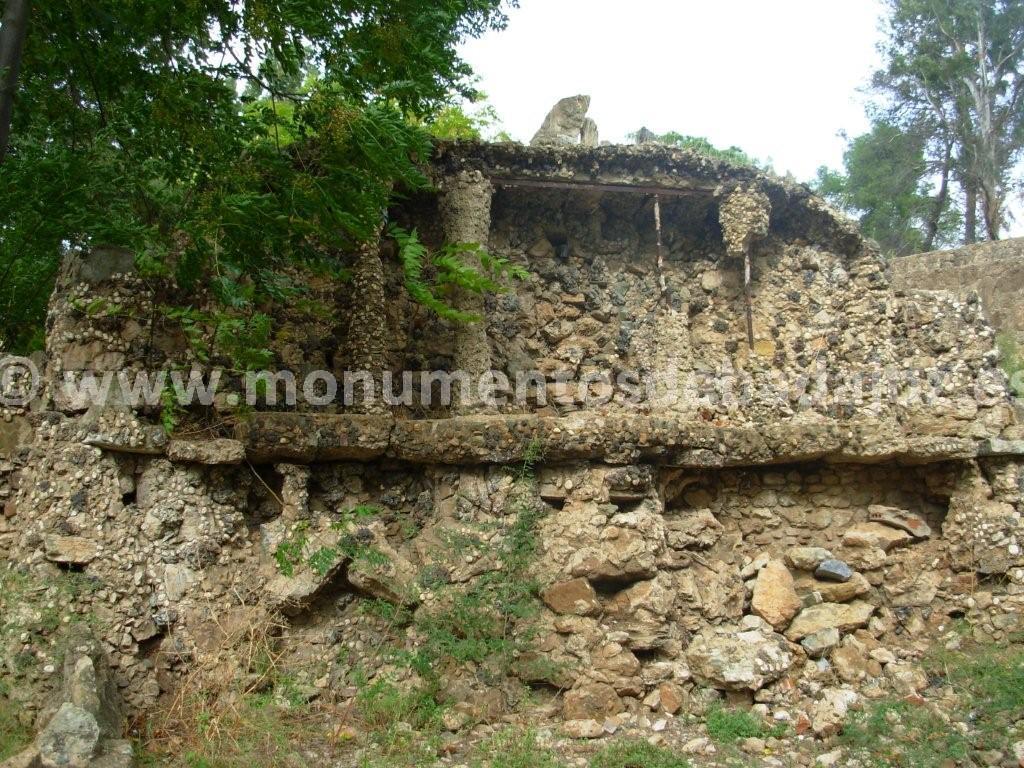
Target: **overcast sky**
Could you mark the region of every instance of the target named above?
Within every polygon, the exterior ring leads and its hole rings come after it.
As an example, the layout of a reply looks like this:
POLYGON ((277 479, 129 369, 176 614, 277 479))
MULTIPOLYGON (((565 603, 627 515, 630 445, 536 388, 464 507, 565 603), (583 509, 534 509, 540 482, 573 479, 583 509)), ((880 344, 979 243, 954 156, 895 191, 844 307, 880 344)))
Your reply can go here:
POLYGON ((791 172, 800 180, 810 180, 822 163, 839 168, 845 143, 837 134, 840 129, 854 136, 867 128, 860 91, 878 64, 880 1, 874 0, 521 0, 520 8, 511 11, 508 29, 464 44, 463 51, 513 139, 528 142, 553 104, 562 97, 582 93, 592 95, 590 115, 597 121, 602 139, 619 142, 643 125, 657 132, 675 131, 709 138, 717 146, 736 145, 760 159, 771 159, 778 173, 791 172))

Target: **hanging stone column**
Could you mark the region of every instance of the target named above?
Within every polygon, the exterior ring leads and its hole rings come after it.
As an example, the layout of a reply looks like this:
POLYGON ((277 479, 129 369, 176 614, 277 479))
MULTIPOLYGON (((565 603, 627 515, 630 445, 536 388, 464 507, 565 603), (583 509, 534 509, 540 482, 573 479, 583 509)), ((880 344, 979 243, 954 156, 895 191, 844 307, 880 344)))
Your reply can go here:
POLYGON ((352 277, 352 291, 356 298, 348 334, 351 346, 351 369, 353 373, 368 372, 372 378, 373 393, 369 391, 369 381, 358 378, 354 379, 352 412, 381 415, 389 413, 389 406, 383 401, 381 374, 387 362, 384 274, 380 253, 379 235, 360 245, 353 268, 352 277))
MULTIPOLYGON (((439 201, 440 214, 446 241, 450 243, 476 243, 486 247, 489 239, 491 220, 491 202, 493 189, 488 179, 478 171, 465 171, 444 180, 439 201)), ((453 386, 453 409, 463 413, 479 412, 485 409, 475 388, 482 374, 491 369, 490 343, 488 339, 483 296, 467 291, 457 291, 452 298, 457 309, 479 316, 480 321, 458 324, 455 329, 454 369, 467 374, 472 382, 471 392, 464 392, 453 386)), ((478 262, 470 265, 479 267, 478 262)))
POLYGON ((753 351, 754 345, 753 315, 751 291, 751 252, 754 244, 765 237, 769 232, 771 209, 770 201, 764 192, 754 187, 747 188, 739 187, 729 195, 721 205, 719 216, 728 255, 734 258, 742 259, 744 264, 744 288, 748 344, 753 351))

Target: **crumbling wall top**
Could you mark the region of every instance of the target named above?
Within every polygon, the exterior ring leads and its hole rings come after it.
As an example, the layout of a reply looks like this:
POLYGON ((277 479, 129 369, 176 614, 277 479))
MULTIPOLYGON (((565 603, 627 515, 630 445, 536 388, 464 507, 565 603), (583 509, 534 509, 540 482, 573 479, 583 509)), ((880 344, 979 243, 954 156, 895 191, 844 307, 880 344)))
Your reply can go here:
POLYGON ((591 186, 606 192, 622 191, 666 195, 688 195, 716 199, 726 196, 740 186, 760 189, 769 199, 773 213, 772 230, 786 239, 801 239, 847 256, 859 253, 867 246, 854 223, 832 208, 808 188, 754 167, 737 165, 696 152, 659 145, 551 146, 527 146, 513 142, 493 143, 470 141, 438 142, 432 162, 434 177, 439 180, 469 170, 480 171, 498 187, 519 185, 545 187, 579 185, 581 189, 591 186))

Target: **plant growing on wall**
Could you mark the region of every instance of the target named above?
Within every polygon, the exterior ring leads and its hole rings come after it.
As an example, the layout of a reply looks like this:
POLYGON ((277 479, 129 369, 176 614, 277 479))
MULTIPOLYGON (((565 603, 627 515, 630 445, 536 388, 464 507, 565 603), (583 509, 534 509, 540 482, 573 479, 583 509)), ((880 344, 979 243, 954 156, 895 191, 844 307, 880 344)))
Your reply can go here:
POLYGON ((28 12, 4 23, 0 61, 13 60, 2 84, 13 85, 9 145, 0 165, 0 330, 9 349, 38 346, 45 306, 63 253, 70 249, 112 244, 133 250, 149 271, 175 276, 182 285, 207 288, 230 320, 250 322, 265 301, 294 300, 305 287, 283 277, 291 265, 340 272, 340 254, 375 234, 394 192, 427 184, 417 165, 430 154, 430 134, 421 127, 455 98, 474 97, 469 69, 456 53, 457 42, 505 24, 502 0, 382 0, 224 3, 219 0, 163 4, 117 0, 72 0, 62 4, 18 3, 28 12), (23 54, 13 46, 18 19, 25 22, 23 54))

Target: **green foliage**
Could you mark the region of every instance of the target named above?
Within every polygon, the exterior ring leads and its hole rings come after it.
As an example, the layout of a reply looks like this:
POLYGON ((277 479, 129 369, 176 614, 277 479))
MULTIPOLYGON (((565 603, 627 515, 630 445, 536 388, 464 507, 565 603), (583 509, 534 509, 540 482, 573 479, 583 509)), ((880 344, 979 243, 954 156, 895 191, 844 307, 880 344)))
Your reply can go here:
POLYGON ((305 765, 305 759, 300 756, 299 745, 310 743, 321 735, 309 719, 304 700, 292 683, 283 678, 274 680, 264 693, 239 692, 232 696, 229 704, 210 691, 201 690, 187 693, 180 703, 181 712, 171 712, 175 728, 173 737, 176 748, 168 749, 165 744, 166 736, 136 745, 135 764, 142 766, 164 766, 169 768, 296 768, 305 765))
MULTIPOLYGON (((707 138, 682 134, 672 131, 661 135, 655 135, 653 142, 692 151, 710 158, 727 162, 735 165, 755 167, 764 170, 771 170, 771 162, 763 162, 749 155, 740 148, 733 146, 724 149, 716 148, 707 138)), ((639 136, 639 132, 627 135, 630 139, 635 140, 639 136)))
POLYGON ((340 560, 354 561, 372 568, 384 567, 389 562, 387 556, 348 531, 350 527, 380 514, 380 509, 369 505, 359 505, 350 510, 341 512, 338 520, 331 524, 332 530, 341 532, 336 544, 320 546, 307 555, 307 551, 310 547, 309 527, 307 522, 300 522, 289 535, 274 551, 274 557, 280 572, 287 577, 293 577, 299 567, 308 566, 321 577, 330 572, 340 560))
POLYGON ((216 325, 215 342, 218 348, 224 351, 237 370, 246 371, 262 370, 267 368, 273 359, 273 354, 269 348, 271 325, 271 318, 263 313, 257 312, 246 318, 229 316, 220 318, 216 325))
POLYGON ((645 741, 637 740, 620 740, 602 749, 590 761, 589 768, 689 768, 689 762, 664 748, 655 746, 645 741))
POLYGON ((8 698, 9 692, 0 684, 0 762, 12 757, 20 752, 31 743, 31 731, 19 720, 18 715, 22 708, 8 698))
POLYGON ((762 719, 745 710, 728 710, 716 705, 708 711, 705 718, 705 723, 709 736, 719 743, 730 744, 742 739, 754 737, 758 738, 779 737, 784 731, 783 726, 768 727, 762 719))
POLYGON ((489 662, 503 673, 510 671, 513 660, 529 650, 533 634, 525 622, 537 614, 539 585, 530 571, 537 551, 536 529, 544 513, 531 494, 533 464, 540 456, 535 444, 530 445, 518 482, 518 491, 510 501, 511 524, 504 531, 494 556, 501 567, 483 574, 466 587, 452 587, 445 590, 440 609, 416 614, 415 629, 427 639, 407 660, 423 676, 433 675, 436 668, 450 660, 458 664, 489 662))
MULTIPOLYGON (((535 448, 520 474, 518 492, 510 500, 507 513, 512 522, 501 531, 500 542, 491 554, 499 567, 476 578, 469 585, 447 584, 446 580, 432 581, 426 573, 420 579, 428 581, 435 594, 431 609, 412 611, 380 601, 366 602, 362 609, 393 627, 409 625, 409 632, 418 639, 411 649, 401 647, 390 649, 391 663, 414 670, 420 681, 419 685, 383 708, 387 711, 407 709, 401 704, 410 696, 419 701, 430 699, 438 709, 443 696, 440 673, 444 669, 469 664, 476 665, 476 675, 485 675, 495 684, 510 673, 514 661, 530 649, 533 635, 526 623, 538 611, 537 585, 530 572, 537 546, 535 530, 542 514, 533 502, 531 470, 538 453, 535 448)), ((374 709, 369 718, 376 720, 381 717, 374 709)))
POLYGON ((411 766, 433 766, 437 764, 437 752, 440 740, 442 708, 437 704, 437 691, 430 688, 402 688, 388 680, 380 679, 362 687, 356 698, 356 706, 362 724, 369 734, 375 748, 360 761, 360 768, 389 768, 396 765, 411 766))
POLYGON ((39 344, 41 322, 62 254, 69 249, 114 244, 134 251, 148 273, 173 274, 185 288, 201 285, 237 316, 251 320, 255 307, 303 292, 280 279, 288 264, 339 266, 339 255, 349 246, 374 234, 394 190, 422 187, 426 182, 417 165, 430 153, 430 134, 411 121, 428 121, 456 96, 475 98, 468 66, 456 55, 458 42, 506 24, 501 0, 361 0, 344 4, 314 0, 279 6, 262 0, 240 3, 200 0, 177 6, 119 0, 73 0, 59 4, 33 3, 16 99, 10 151, 0 169, 0 329, 7 349, 28 349, 39 344))
POLYGON ((5 563, 0 569, 0 655, 4 660, 4 672, 0 680, 0 762, 18 753, 31 742, 32 732, 18 716, 26 711, 26 702, 40 699, 46 692, 47 677, 39 668, 45 662, 61 667, 69 640, 76 635, 67 631, 72 626, 95 626, 100 622, 95 614, 81 612, 80 602, 83 597, 99 588, 99 583, 92 578, 80 573, 22 570, 5 563))
POLYGON ((399 257, 405 277, 405 287, 413 299, 445 319, 457 322, 478 322, 481 318, 474 314, 458 310, 445 301, 444 297, 457 290, 480 294, 490 292, 504 292, 509 289, 500 280, 507 278, 522 280, 529 276, 527 271, 503 258, 490 254, 479 244, 448 244, 433 253, 420 241, 416 229, 410 232, 394 225, 388 232, 399 246, 399 257), (428 273, 434 275, 432 284, 425 278, 428 273), (469 265, 470 261, 479 263, 480 269, 469 265))
MULTIPOLYGON (((871 111, 906 130, 926 137, 926 152, 932 172, 953 178, 965 192, 969 189, 978 195, 989 239, 998 237, 1005 222, 1004 205, 1014 170, 1024 150, 1024 5, 1014 0, 887 0, 883 29, 886 34, 881 48, 884 64, 872 80, 878 98, 871 111)), ((973 223, 965 232, 965 239, 974 241, 973 223)))
POLYGON ((299 525, 289 536, 286 540, 282 541, 275 550, 273 556, 280 572, 287 577, 293 577, 296 570, 303 562, 304 553, 308 540, 305 526, 299 525))
POLYGON ((173 386, 164 386, 160 393, 160 422, 166 434, 172 435, 180 420, 183 412, 183 410, 173 386))
POLYGON ((858 755, 871 768, 885 768, 898 766, 902 768, 931 768, 946 759, 962 760, 969 754, 969 747, 966 738, 930 709, 914 706, 902 701, 884 700, 872 704, 867 710, 852 714, 844 728, 841 739, 853 755, 858 755))
POLYGON ((378 680, 361 688, 356 699, 361 719, 372 730, 381 731, 391 729, 401 723, 406 723, 418 730, 426 730, 438 724, 442 710, 430 694, 421 690, 405 691, 387 680, 378 680))
POLYGON ((501 121, 494 107, 489 104, 484 103, 474 108, 453 104, 443 107, 425 126, 433 137, 443 140, 490 140, 503 141, 508 140, 508 135, 500 129, 501 121))
MULTIPOLYGON (((823 167, 819 169, 815 187, 817 192, 841 209, 858 219, 864 234, 876 240, 884 252, 897 256, 924 251, 926 239, 926 224, 935 204, 928 191, 930 171, 925 158, 925 137, 918 133, 902 131, 899 127, 883 122, 877 122, 870 132, 852 140, 844 155, 845 173, 839 173, 823 167)), ((958 219, 947 210, 940 223, 939 242, 949 242, 959 225, 958 219)))
POLYGON ((1024 710, 1024 652, 1018 635, 1016 645, 1002 646, 998 645, 986 646, 968 652, 937 656, 929 665, 933 674, 945 676, 948 681, 964 698, 965 717, 971 722, 974 747, 983 750, 997 749, 1007 750, 1011 744, 1024 738, 1024 728, 1019 721, 1020 712, 1024 710))

